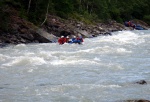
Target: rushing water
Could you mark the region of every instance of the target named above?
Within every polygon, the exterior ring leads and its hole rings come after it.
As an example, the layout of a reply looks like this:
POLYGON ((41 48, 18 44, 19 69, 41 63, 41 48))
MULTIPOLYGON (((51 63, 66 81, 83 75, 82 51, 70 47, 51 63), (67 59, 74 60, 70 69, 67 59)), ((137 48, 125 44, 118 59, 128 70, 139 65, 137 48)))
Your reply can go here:
POLYGON ((73 44, 69 44, 59 45, 58 43, 30 44, 22 44, 14 46, 5 47, 0 49, 0 102, 113 102, 132 99, 145 99, 150 100, 150 30, 143 31, 126 31, 116 32, 111 36, 101 36, 93 38, 84 39, 84 45, 73 44), (148 83, 145 85, 134 84, 140 80, 144 80, 148 83))

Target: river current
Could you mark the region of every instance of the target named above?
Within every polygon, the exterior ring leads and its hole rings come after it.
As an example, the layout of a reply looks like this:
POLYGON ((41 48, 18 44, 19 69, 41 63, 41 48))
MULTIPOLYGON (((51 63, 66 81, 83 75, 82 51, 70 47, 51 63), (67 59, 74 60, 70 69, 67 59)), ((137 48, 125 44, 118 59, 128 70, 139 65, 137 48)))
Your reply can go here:
POLYGON ((139 31, 133 30, 135 31, 121 31, 112 33, 112 36, 101 36, 93 38, 88 38, 84 39, 84 43, 82 45, 74 44, 68 44, 60 45, 57 43, 29 44, 21 44, 13 46, 12 45, 0 49, 0 102, 113 102, 125 100, 136 99, 145 99, 150 100, 150 30, 143 30, 139 31), (148 83, 144 85, 137 84, 135 83, 140 80, 144 80, 148 83))

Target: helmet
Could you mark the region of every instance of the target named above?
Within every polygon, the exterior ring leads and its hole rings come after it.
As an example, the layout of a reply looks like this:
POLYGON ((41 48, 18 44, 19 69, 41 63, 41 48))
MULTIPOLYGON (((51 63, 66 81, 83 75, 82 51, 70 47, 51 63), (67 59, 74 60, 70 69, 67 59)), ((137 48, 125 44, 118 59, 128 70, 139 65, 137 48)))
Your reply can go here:
POLYGON ((66 37, 69 38, 69 36, 66 37))
POLYGON ((64 36, 61 36, 62 39, 64 36))

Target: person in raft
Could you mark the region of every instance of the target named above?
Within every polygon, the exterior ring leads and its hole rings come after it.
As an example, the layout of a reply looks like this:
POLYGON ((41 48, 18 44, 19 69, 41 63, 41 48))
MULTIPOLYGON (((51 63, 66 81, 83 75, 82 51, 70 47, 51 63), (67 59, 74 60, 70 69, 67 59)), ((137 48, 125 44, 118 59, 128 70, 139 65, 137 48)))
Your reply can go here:
POLYGON ((65 42, 68 43, 72 43, 71 38, 70 40, 69 36, 67 36, 65 42))
POLYGON ((82 36, 79 36, 76 38, 79 42, 79 44, 82 44, 83 40, 82 36))
POLYGON ((134 30, 136 26, 133 22, 129 21, 127 22, 125 22, 125 26, 128 27, 132 27, 134 30))
POLYGON ((61 45, 65 43, 71 43, 69 44, 75 43, 82 44, 83 40, 82 36, 78 37, 74 36, 73 37, 71 40, 68 35, 67 37, 62 36, 58 39, 58 43, 61 45))
POLYGON ((66 38, 63 36, 62 36, 58 39, 58 43, 61 45, 65 43, 66 42, 66 38))
POLYGON ((76 43, 80 44, 84 41, 83 40, 82 36, 78 37, 74 36, 72 39, 72 43, 76 43))

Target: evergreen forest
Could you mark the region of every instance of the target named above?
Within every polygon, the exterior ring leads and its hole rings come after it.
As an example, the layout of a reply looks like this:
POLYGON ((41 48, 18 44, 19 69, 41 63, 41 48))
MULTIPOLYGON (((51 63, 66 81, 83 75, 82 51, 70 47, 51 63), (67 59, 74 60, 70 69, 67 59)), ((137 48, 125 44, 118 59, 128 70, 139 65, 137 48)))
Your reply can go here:
POLYGON ((58 16, 65 19, 74 19, 83 21, 92 22, 97 21, 104 22, 110 19, 122 23, 129 20, 136 19, 142 20, 149 24, 150 24, 150 4, 149 0, 0 0, 0 17, 1 27, 5 25, 6 27, 8 20, 9 22, 9 12, 8 12, 10 8, 14 8, 19 12, 19 16, 35 24, 35 25, 39 25, 43 22, 46 17, 47 14, 58 16))

